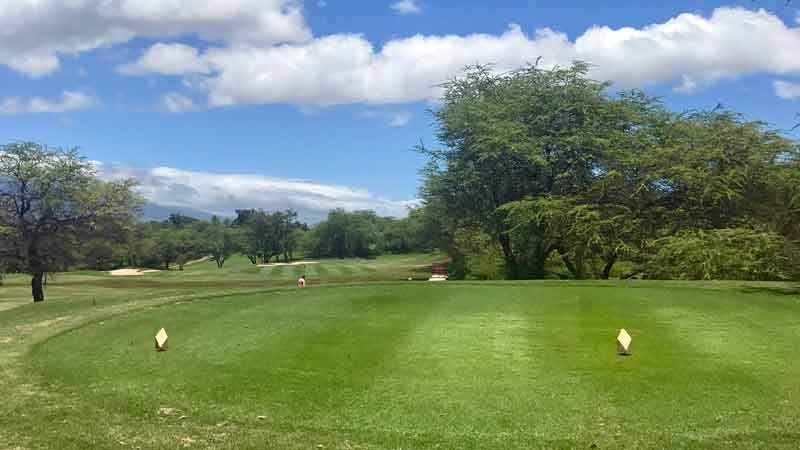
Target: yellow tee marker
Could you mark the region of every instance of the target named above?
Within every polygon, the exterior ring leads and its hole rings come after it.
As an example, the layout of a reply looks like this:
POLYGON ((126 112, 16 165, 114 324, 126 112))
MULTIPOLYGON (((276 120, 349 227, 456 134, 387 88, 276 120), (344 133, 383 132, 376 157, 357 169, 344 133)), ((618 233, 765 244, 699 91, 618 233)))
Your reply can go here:
POLYGON ((625 329, 621 329, 617 337, 618 349, 618 353, 621 355, 631 355, 631 348, 632 338, 625 329))
POLYGON ((156 351, 165 351, 167 343, 168 336, 164 328, 161 328, 158 332, 155 337, 155 345, 156 351))

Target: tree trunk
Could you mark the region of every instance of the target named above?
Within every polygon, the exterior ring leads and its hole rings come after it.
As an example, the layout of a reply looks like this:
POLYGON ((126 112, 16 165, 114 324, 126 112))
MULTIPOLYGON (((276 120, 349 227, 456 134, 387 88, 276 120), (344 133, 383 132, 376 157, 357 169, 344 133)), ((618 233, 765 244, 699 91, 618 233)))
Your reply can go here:
POLYGON ((502 233, 497 236, 503 252, 505 266, 506 276, 507 279, 517 279, 520 277, 518 265, 513 253, 513 250, 511 246, 510 238, 505 234, 502 233))
POLYGON ((577 264, 569 257, 569 253, 559 248, 557 250, 562 259, 565 266, 575 279, 584 279, 585 275, 583 270, 583 266, 582 262, 579 257, 577 264))
POLYGON ((574 278, 578 279, 580 278, 577 269, 570 259, 568 254, 559 252, 559 253, 564 264, 568 270, 573 276, 574 278))
POLYGON ((610 278, 610 273, 614 265, 617 258, 616 252, 609 255, 607 255, 601 277, 606 280, 610 278))
POLYGON ((529 268, 528 268, 530 272, 529 275, 531 279, 541 279, 545 278, 546 267, 545 267, 547 257, 538 258, 531 262, 529 268))
POLYGON ((31 285, 32 295, 34 303, 40 302, 44 302, 44 289, 43 284, 45 272, 44 267, 39 256, 38 241, 39 240, 33 239, 29 245, 27 253, 32 275, 31 285))
POLYGON ((40 271, 34 271, 31 283, 33 300, 35 302, 44 302, 44 293, 43 284, 44 272, 40 271))

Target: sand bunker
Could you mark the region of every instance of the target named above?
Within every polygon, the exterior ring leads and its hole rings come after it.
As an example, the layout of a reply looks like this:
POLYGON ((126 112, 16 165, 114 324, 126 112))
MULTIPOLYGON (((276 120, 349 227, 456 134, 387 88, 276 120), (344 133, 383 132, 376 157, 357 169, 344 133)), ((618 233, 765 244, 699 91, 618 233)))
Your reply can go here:
POLYGON ((127 269, 120 269, 114 270, 109 272, 110 275, 115 276, 141 276, 147 273, 160 272, 160 270, 152 269, 125 268, 127 269))
POLYGON ((310 264, 317 264, 320 262, 316 261, 297 261, 299 262, 283 263, 260 264, 259 263, 258 267, 266 267, 287 266, 307 265, 310 264))
POLYGON ((207 261, 212 259, 212 257, 210 256, 206 256, 199 259, 193 260, 185 263, 184 266, 192 265, 195 264, 207 261))

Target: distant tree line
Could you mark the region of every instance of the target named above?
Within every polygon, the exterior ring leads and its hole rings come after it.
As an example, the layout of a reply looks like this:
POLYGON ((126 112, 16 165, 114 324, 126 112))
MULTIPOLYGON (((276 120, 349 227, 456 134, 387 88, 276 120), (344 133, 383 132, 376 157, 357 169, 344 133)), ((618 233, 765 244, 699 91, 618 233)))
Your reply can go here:
POLYGON ((133 221, 121 230, 122 235, 97 234, 78 250, 72 267, 96 270, 108 270, 120 267, 141 267, 182 270, 187 262, 204 258, 214 260, 220 270, 231 255, 242 254, 254 265, 294 261, 298 256, 318 258, 329 257, 340 258, 353 257, 372 258, 385 253, 405 253, 433 250, 425 245, 416 237, 413 217, 401 219, 379 216, 373 211, 347 212, 343 210, 332 210, 327 219, 314 226, 298 221, 298 212, 290 210, 268 212, 258 209, 239 209, 234 219, 213 217, 209 221, 172 213, 167 220, 160 221, 133 221))
POLYGON ((722 109, 676 113, 667 110, 658 99, 637 91, 608 94, 609 85, 587 78, 588 65, 580 63, 547 71, 534 66, 501 75, 483 66, 469 68, 464 75, 445 84, 441 107, 432 112, 438 124, 439 148, 419 147, 429 159, 421 194, 424 203, 420 214, 439 225, 441 244, 453 258, 451 273, 456 276, 517 279, 562 276, 574 278, 632 277, 694 279, 797 279, 800 238, 800 152, 797 142, 765 124, 722 109))
POLYGON ((346 258, 350 257, 371 258, 385 253, 398 254, 430 251, 436 248, 436 242, 425 232, 419 211, 411 210, 407 218, 399 219, 388 217, 380 217, 372 210, 349 212, 338 208, 330 212, 325 220, 316 225, 305 237, 304 248, 310 257, 327 257, 346 258))
POLYGON ((417 211, 402 219, 380 217, 373 211, 331 211, 327 219, 313 227, 299 221, 296 210, 266 211, 258 209, 237 209, 235 218, 217 218, 202 220, 175 213, 162 221, 141 221, 140 216, 144 200, 136 194, 134 181, 105 182, 98 179, 93 166, 74 149, 65 150, 28 142, 0 145, 0 285, 5 273, 27 273, 31 275, 32 298, 37 302, 44 300, 44 286, 47 274, 78 269, 107 270, 123 267, 141 267, 182 270, 188 262, 204 258, 212 259, 220 270, 232 255, 242 253, 254 264, 267 264, 274 261, 290 261, 301 255, 305 257, 355 257, 372 258, 384 253, 406 253, 432 250, 436 242, 421 238, 421 216, 417 211))

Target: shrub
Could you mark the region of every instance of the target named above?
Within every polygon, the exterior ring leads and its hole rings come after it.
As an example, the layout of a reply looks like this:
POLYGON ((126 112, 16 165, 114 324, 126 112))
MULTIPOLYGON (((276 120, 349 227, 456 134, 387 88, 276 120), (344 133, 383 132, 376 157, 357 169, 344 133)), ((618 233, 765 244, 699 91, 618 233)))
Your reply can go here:
POLYGON ((769 231, 744 228, 727 228, 707 230, 688 230, 673 236, 662 238, 653 242, 653 253, 646 265, 644 273, 647 278, 704 280, 719 279, 761 280, 781 280, 790 279, 795 276, 791 268, 796 260, 796 250, 780 235, 769 231))
POLYGON ((496 280, 505 278, 505 267, 502 252, 499 246, 491 237, 481 231, 473 229, 461 229, 456 232, 454 241, 459 254, 464 256, 459 260, 463 266, 458 268, 463 271, 464 278, 484 280, 496 280))

